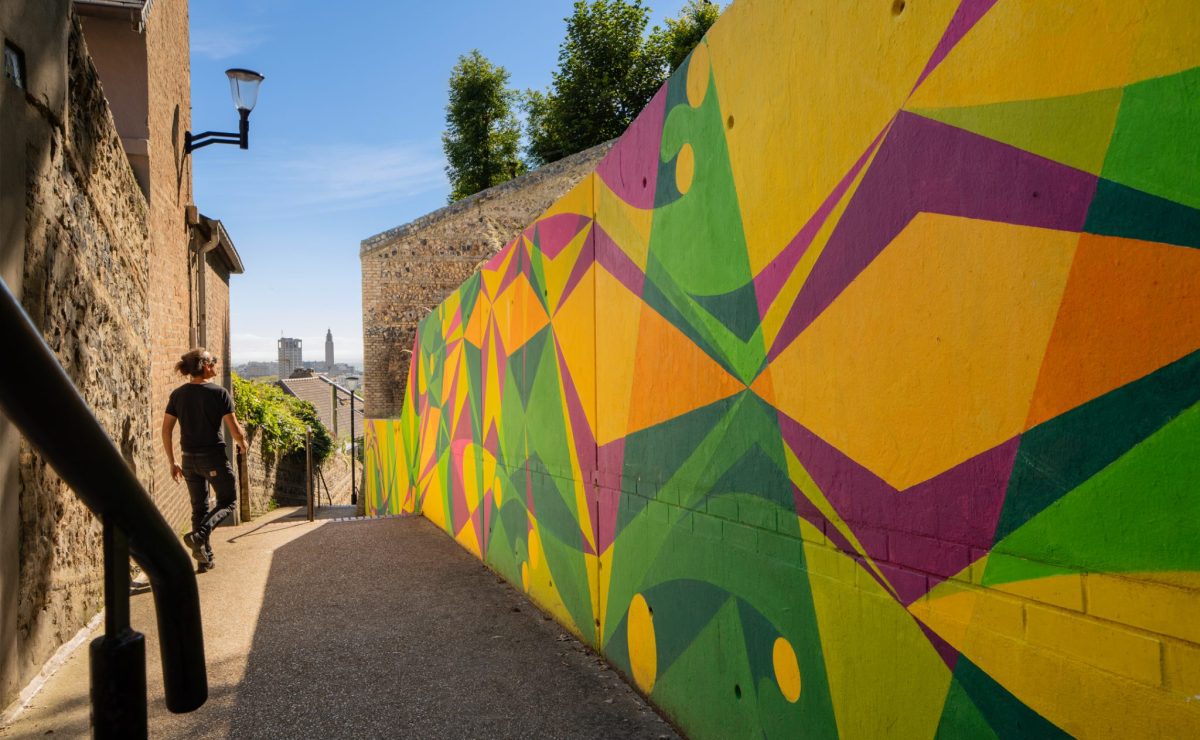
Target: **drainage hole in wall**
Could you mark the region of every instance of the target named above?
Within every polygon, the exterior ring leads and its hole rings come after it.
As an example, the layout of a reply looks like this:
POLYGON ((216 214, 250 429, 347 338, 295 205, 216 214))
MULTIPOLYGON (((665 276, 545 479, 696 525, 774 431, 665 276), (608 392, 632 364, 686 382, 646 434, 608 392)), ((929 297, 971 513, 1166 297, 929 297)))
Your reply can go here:
POLYGON ((1039 192, 1035 191, 1031 193, 1033 198, 1038 198, 1039 196, 1039 192))
POLYGON ((642 186, 643 188, 647 187, 647 185, 648 181, 646 177, 642 177, 642 186))
POLYGON ((727 119, 727 128, 731 130, 734 126, 735 120, 733 115, 729 115, 727 119))
POLYGON ((905 11, 906 5, 905 0, 894 0, 892 8, 893 15, 899 15, 905 11))
POLYGON ((734 689, 735 697, 740 700, 742 693, 740 686, 741 685, 735 684, 734 689))

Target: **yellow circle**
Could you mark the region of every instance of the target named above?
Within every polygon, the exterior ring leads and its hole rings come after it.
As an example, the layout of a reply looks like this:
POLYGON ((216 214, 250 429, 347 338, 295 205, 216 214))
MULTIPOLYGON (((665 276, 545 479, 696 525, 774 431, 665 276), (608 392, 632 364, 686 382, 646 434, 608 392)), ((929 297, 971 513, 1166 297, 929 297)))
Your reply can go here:
POLYGON ((710 73, 710 60, 707 42, 702 41, 694 49, 688 62, 686 89, 688 101, 692 107, 697 108, 703 103, 709 85, 710 73))
POLYGON ((540 561, 541 546, 540 545, 540 537, 536 529, 531 529, 528 535, 527 542, 529 567, 534 570, 538 569, 540 561))
POLYGON ((529 569, 527 563, 522 563, 521 568, 521 579, 523 588, 527 593, 529 590, 529 569))
POLYGON ((653 618, 647 603, 641 594, 636 594, 631 602, 627 616, 627 639, 631 670, 636 684, 645 694, 650 694, 656 681, 657 655, 653 618))
POLYGON ((675 178, 678 191, 682 194, 686 194, 690 188, 694 176, 695 160, 694 151, 690 144, 685 143, 679 152, 676 158, 675 178))
POLYGON ((793 703, 797 701, 801 692, 801 678, 795 653, 789 642, 784 637, 778 637, 774 644, 773 651, 773 663, 776 680, 783 695, 788 701, 793 703))

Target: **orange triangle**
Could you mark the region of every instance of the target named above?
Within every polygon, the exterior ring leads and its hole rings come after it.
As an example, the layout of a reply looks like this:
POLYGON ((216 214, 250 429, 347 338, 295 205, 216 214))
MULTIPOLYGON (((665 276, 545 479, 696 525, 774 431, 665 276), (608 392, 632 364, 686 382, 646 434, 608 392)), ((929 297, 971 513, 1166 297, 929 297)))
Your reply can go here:
POLYGON ((1120 238, 1083 234, 1081 239, 1043 362, 1025 428, 1032 427, 1150 373, 1200 348, 1200 250, 1120 238))
POLYGON ((512 353, 522 346, 534 335, 549 323, 549 318, 525 276, 520 274, 496 299, 494 305, 497 321, 506 352, 512 353))
POLYGON ((626 435, 658 424, 742 391, 746 387, 731 375, 676 327, 643 302, 640 316, 633 384, 626 435))
POLYGON ((750 387, 753 392, 770 405, 775 406, 775 394, 772 375, 770 366, 764 368, 762 372, 753 382, 750 387))

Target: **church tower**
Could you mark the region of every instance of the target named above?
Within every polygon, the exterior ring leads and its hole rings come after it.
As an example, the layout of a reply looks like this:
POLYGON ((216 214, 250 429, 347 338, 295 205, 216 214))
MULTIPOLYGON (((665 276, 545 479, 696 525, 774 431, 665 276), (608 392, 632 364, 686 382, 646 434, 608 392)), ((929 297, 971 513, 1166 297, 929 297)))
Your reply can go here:
POLYGON ((328 329, 325 341, 325 368, 327 373, 332 373, 334 364, 334 347, 331 329, 328 329))

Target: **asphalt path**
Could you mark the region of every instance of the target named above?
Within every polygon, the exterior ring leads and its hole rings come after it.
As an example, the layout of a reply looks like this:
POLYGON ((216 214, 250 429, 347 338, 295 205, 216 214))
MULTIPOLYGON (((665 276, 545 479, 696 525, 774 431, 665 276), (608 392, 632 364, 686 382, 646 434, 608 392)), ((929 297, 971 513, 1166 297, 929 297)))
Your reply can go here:
MULTIPOLYGON (((173 715, 165 708, 151 593, 135 594, 131 604, 133 628, 146 633, 150 736, 165 738, 676 738, 676 732, 609 666, 430 523, 421 518, 330 519, 353 509, 322 509, 325 520, 309 523, 295 510, 280 510, 244 526, 219 528, 213 539, 218 567, 199 576, 209 676, 209 701, 193 714, 173 715)), ((90 737, 86 640, 0 737, 90 737)))

